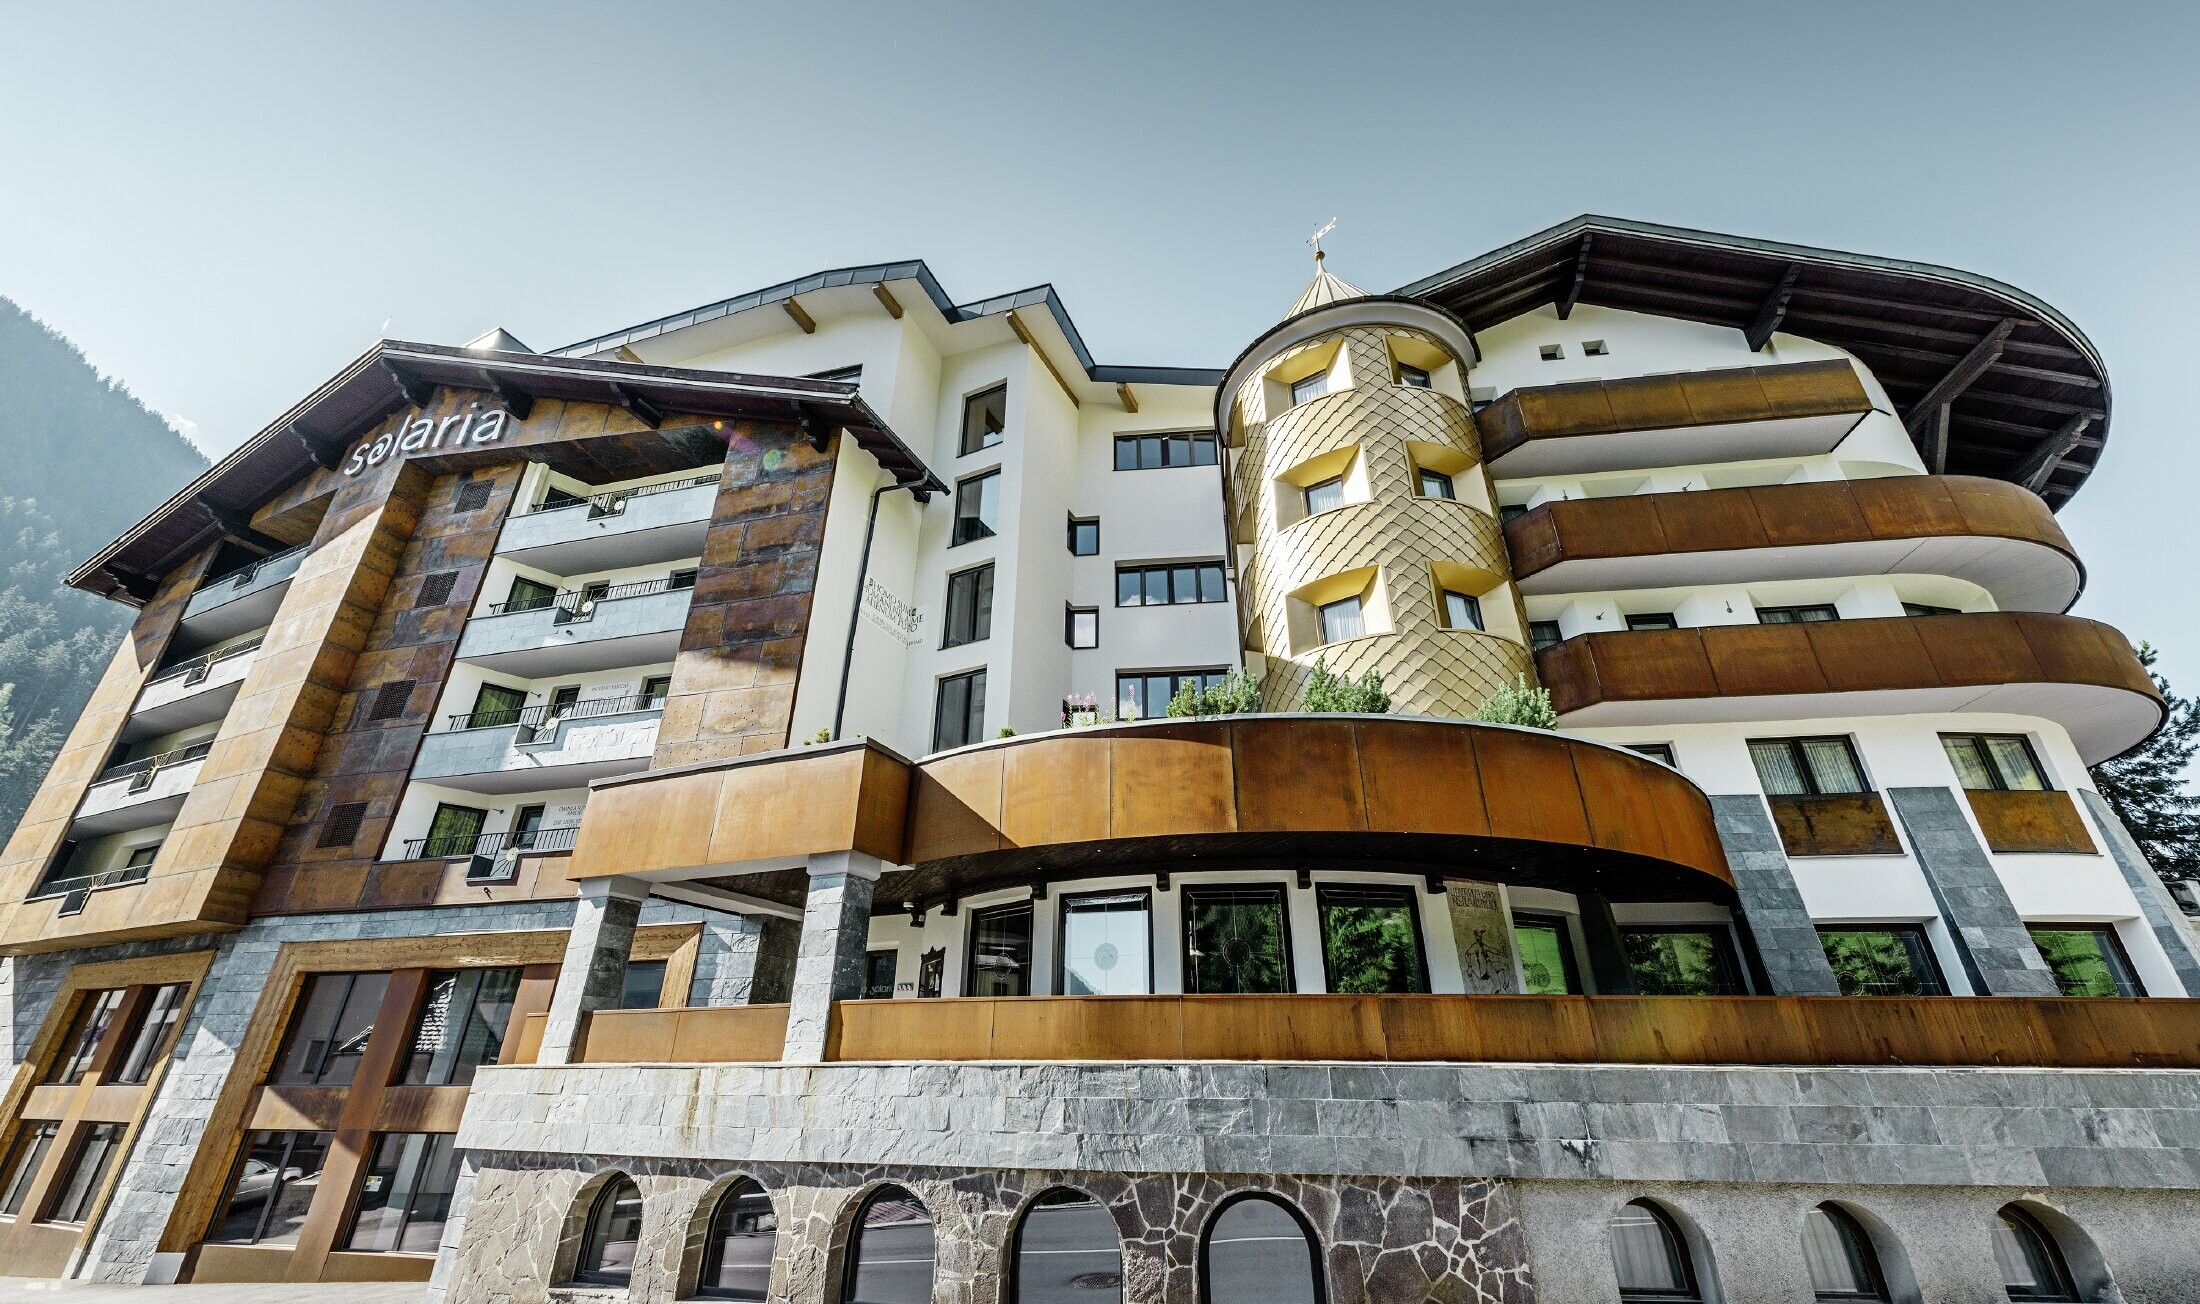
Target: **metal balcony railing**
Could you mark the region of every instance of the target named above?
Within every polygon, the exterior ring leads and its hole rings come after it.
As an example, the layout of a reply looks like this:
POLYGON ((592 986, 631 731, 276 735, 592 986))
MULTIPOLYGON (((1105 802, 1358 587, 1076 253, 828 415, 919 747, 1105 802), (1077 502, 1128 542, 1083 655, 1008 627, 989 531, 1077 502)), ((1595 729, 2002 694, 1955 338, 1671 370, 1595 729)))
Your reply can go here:
POLYGON ((248 588, 256 577, 269 566, 307 551, 309 545, 299 545, 292 548, 260 558, 238 569, 202 581, 196 592, 201 593, 211 592, 218 586, 226 584, 239 591, 248 588))
POLYGON ((561 590, 553 594, 492 604, 485 608, 484 615, 495 616, 555 608, 554 623, 560 625, 575 623, 591 618, 596 607, 604 602, 651 595, 677 589, 693 589, 695 576, 689 574, 614 585, 599 589, 561 590))
POLYGON ((405 845, 407 859, 458 859, 479 856, 493 858, 510 853, 532 852, 541 853, 573 850, 578 826, 565 826, 514 832, 510 831, 469 836, 442 835, 410 840, 405 845))
POLYGON ((213 740, 209 740, 110 768, 101 772, 91 786, 98 786, 126 779, 130 781, 129 792, 141 792, 149 787, 159 771, 202 759, 210 752, 213 740))
POLYGON ((531 741, 533 735, 554 731, 559 724, 571 721, 612 715, 662 710, 667 695, 658 693, 615 698, 583 699, 560 705, 542 704, 449 716, 448 729, 457 730, 519 726, 521 742, 531 741))
POLYGON ((262 646, 265 635, 260 635, 231 646, 197 656, 162 669, 148 681, 148 685, 162 683, 181 678, 188 684, 199 682, 207 678, 214 666, 223 662, 252 653, 262 646))
POLYGON ((555 501, 547 500, 523 515, 529 516, 586 507, 588 519, 598 519, 622 514, 630 500, 702 486, 718 484, 721 477, 718 472, 631 489, 614 491, 582 498, 567 497, 555 501))
MULTIPOLYGON (((33 890, 29 898, 33 900, 55 896, 74 897, 102 888, 144 881, 149 876, 150 864, 142 864, 107 869, 87 874, 50 879, 40 882, 33 890)), ((76 910, 64 909, 62 914, 72 914, 83 908, 79 899, 76 910)))

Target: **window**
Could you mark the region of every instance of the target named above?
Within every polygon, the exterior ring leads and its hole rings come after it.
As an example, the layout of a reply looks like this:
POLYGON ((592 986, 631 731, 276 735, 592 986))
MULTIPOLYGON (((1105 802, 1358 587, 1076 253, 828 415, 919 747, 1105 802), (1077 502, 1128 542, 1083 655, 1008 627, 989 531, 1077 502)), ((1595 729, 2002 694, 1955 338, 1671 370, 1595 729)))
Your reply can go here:
POLYGON ((627 1010, 660 1008, 663 1002, 667 968, 666 961, 641 961, 629 960, 623 973, 621 992, 617 1008, 627 1010))
POLYGON ((695 589, 699 574, 699 568, 690 567, 672 570, 667 579, 667 591, 681 591, 695 589))
POLYGON ((1820 927, 1820 941, 1844 996, 1923 996, 1946 995, 1948 990, 1923 927, 1915 925, 1892 925, 1868 927, 1820 927))
POLYGON ((1961 609, 1950 607, 1904 602, 1902 606, 1905 615, 1914 617, 1961 614, 1961 609))
POLYGON ((1562 345, 1554 344, 1539 345, 1539 356, 1543 361, 1562 360, 1564 356, 1562 345))
POLYGON ((1629 614, 1625 618, 1627 630, 1635 631, 1675 630, 1679 628, 1676 618, 1671 612, 1629 614))
POLYGON ((222 1209, 208 1238, 214 1242, 279 1246, 295 1246, 318 1186, 332 1134, 320 1133, 260 1131, 248 1135, 246 1148, 234 1170, 222 1209))
POLYGON ((1424 389, 1432 389, 1432 379, 1428 370, 1402 362, 1396 363, 1397 383, 1405 387, 1424 389))
POLYGON ((1204 1304, 1320 1304, 1324 1294, 1319 1274, 1322 1258, 1312 1234, 1295 1212, 1273 1198, 1247 1194, 1227 1201, 1210 1223, 1199 1248, 1204 1304))
POLYGON ((470 716, 463 721, 463 727, 472 728, 500 727, 516 724, 529 696, 525 690, 494 683, 484 683, 478 690, 470 716))
POLYGON ((86 1128, 71 1159, 63 1171, 58 1190, 44 1221, 75 1224, 86 1220, 99 1189, 120 1147, 123 1125, 118 1123, 99 1123, 86 1128))
POLYGON ((644 678, 641 683, 639 695, 648 709, 662 709, 669 695, 669 690, 672 679, 671 675, 653 675, 644 678))
POLYGON ((1117 675, 1117 716, 1122 719, 1147 719, 1164 717, 1170 701, 1185 684, 1190 683, 1202 689, 1218 687, 1229 672, 1220 668, 1162 672, 1124 672, 1117 675))
POLYGON ((1060 994, 1073 996, 1145 994, 1150 991, 1152 958, 1150 897, 1144 890, 1130 892, 1062 897, 1057 988, 1060 994))
POLYGON ((182 984, 166 984, 157 988, 150 994, 133 1027, 123 1038, 125 1050, 110 1076, 110 1081, 127 1085, 142 1085, 149 1080, 152 1070, 182 1014, 186 987, 182 984))
MULTIPOLYGON (((439 803, 432 818, 428 833, 421 846, 420 857, 432 859, 469 856, 475 852, 487 813, 482 809, 447 803, 439 803)), ((553 699, 553 714, 558 703, 553 699)))
POLYGON ((1512 521, 1526 514, 1531 509, 1523 504, 1507 504, 1498 506, 1498 515, 1501 524, 1512 521))
POLYGON ((841 1298, 849 1304, 930 1304, 933 1294, 935 1239, 933 1219, 924 1203, 905 1188, 888 1184, 868 1195, 858 1214, 848 1248, 841 1298))
POLYGON ((1100 523, 1097 517, 1084 519, 1073 517, 1068 518, 1067 542, 1070 553, 1075 556, 1096 556, 1100 549, 1100 523))
POLYGON ((1721 995, 1742 993, 1739 967, 1730 936, 1725 928, 1713 926, 1641 926, 1621 928, 1621 939, 1639 995, 1721 995))
POLYGON ((2006 1295, 2012 1301, 2040 1302, 2068 1302, 2080 1299, 2060 1248, 2050 1233, 2031 1215, 2013 1204, 1998 1211, 1992 1231, 1995 1259, 2001 1271, 2006 1295))
POLYGON ((1010 1304, 1056 1304, 1088 1300, 1096 1304, 1119 1304, 1122 1299, 1122 1255, 1116 1225, 1104 1205, 1081 1191, 1057 1187, 1036 1197, 1016 1228, 1013 1247, 1014 1286, 1010 1304))
POLYGON ((1806 1212, 1801 1244, 1816 1300, 1825 1301, 1886 1301, 1888 1296, 1877 1257, 1864 1230, 1851 1215, 1832 1204, 1822 1204, 1806 1212))
POLYGON ((1581 994, 1582 990, 1568 926, 1563 916, 1515 914, 1512 920, 1515 949, 1521 964, 1525 993, 1539 995, 1581 994))
POLYGON ((1295 407, 1323 396, 1329 392, 1329 378, 1326 370, 1302 378, 1291 383, 1289 388, 1291 405, 1295 407))
POLYGON ((947 588, 947 606, 942 648, 950 648, 989 639, 995 575, 994 565, 988 564, 949 576, 947 588))
POLYGON ((2081 924, 2036 924, 2027 926, 2033 942, 2053 973, 2060 994, 2069 997, 2128 997, 2144 995, 2113 926, 2081 924))
POLYGON ((1530 621, 1529 626, 1531 649, 1538 651, 1554 646, 1563 641, 1563 636, 1559 621, 1530 621))
POLYGON ((1943 735, 1941 741, 1963 787, 1972 790, 2000 790, 2043 791, 2048 787, 2028 739, 2022 736, 2002 735, 1943 735))
POLYGON ((1479 600, 1474 596, 1446 589, 1442 594, 1445 623, 1448 628, 1480 630, 1484 628, 1479 600))
POLYGON ((1342 477, 1332 477, 1304 488, 1304 500, 1306 513, 1310 516, 1342 506, 1345 501, 1342 477))
POLYGON ((1185 991, 1192 993, 1286 993, 1294 990, 1284 891, 1280 886, 1188 886, 1182 895, 1185 923, 1185 991))
POLYGON ((1669 1216, 1648 1201, 1636 1201, 1621 1208, 1608 1224, 1612 1256, 1622 1301, 1629 1303, 1655 1301, 1694 1302, 1702 1299, 1685 1241, 1669 1216))
POLYGON ((963 746, 978 740, 982 736, 985 708, 986 672, 981 669, 940 679, 937 687, 933 751, 941 751, 963 746))
POLYGON ((270 1082, 288 1085, 343 1085, 351 1083, 391 975, 385 973, 315 974, 304 988, 270 1082))
POLYGON ((894 996, 898 955, 897 951, 889 949, 868 952, 865 961, 864 980, 861 999, 872 1000, 890 999, 894 996))
POLYGON ((917 995, 921 998, 936 998, 942 996, 944 989, 945 947, 936 947, 921 953, 917 989, 917 995))
POLYGON ((1773 796, 1795 796, 1863 793, 1870 790, 1853 746, 1848 737, 1827 737, 1767 740, 1753 740, 1748 744, 1752 760, 1765 792, 1773 796))
POLYGON ((432 1255, 439 1249, 457 1175, 455 1136, 447 1133, 388 1133, 375 1136, 344 1248, 357 1252, 396 1252, 432 1255))
POLYGON ((1669 767, 1678 768, 1674 747, 1667 743, 1640 743, 1624 745, 1627 749, 1660 762, 1669 767))
POLYGON ((955 512, 950 547, 994 536, 998 531, 999 516, 1000 472, 996 470, 956 483, 955 512))
MULTIPOLYGON (((131 851, 126 859, 124 867, 125 871, 149 870, 151 864, 157 855, 161 843, 156 843, 136 848, 131 851)), ((145 877, 141 873, 137 878, 145 877)))
POLYGON ((1588 340, 1582 343, 1582 351, 1585 356, 1605 356, 1609 353, 1605 340, 1588 340))
POLYGON ((1065 612, 1065 641, 1071 649, 1093 649, 1098 647, 1099 614, 1096 608, 1066 607, 1065 612))
POLYGON ((1418 471, 1419 491, 1422 496, 1451 500, 1456 500, 1455 484, 1451 476, 1437 471, 1423 468, 1418 471))
POLYGON ((1323 644, 1329 644, 1364 636, 1366 632, 1362 602, 1358 595, 1323 605, 1319 608, 1320 637, 1323 644))
POLYGON ((519 612, 543 609, 552 605, 557 593, 556 587, 525 577, 514 577, 502 610, 506 612, 519 612))
POLYGON ((520 968, 519 967, 440 971, 431 974, 409 1048, 402 1063, 399 1081, 405 1085, 469 1085, 478 1066, 496 1064, 505 1040, 521 980, 520 968))
POLYGON ((1215 435, 1210 432, 1117 436, 1115 444, 1115 469, 1119 471, 1215 465, 1218 459, 1215 435))
POLYGON ((1226 573, 1221 560, 1135 567, 1118 567, 1118 606, 1167 605, 1227 601, 1226 573))
POLYGON ((629 1285, 642 1223, 642 1198, 635 1183, 623 1175, 614 1175, 596 1196, 587 1217, 572 1276, 574 1283, 621 1287, 629 1285))
POLYGON ((1835 607, 1830 604, 1810 604, 1778 607, 1757 607, 1757 617, 1760 624, 1812 623, 1837 620, 1839 616, 1835 607))
POLYGON ((1316 891, 1328 990, 1333 993, 1360 994, 1427 993, 1429 984, 1412 888, 1322 884, 1316 891))
POLYGON ((973 911, 970 926, 971 935, 968 970, 964 986, 966 996, 1023 996, 1032 994, 1030 979, 1033 943, 1034 909, 1031 902, 1025 901, 973 911))
POLYGON ((959 451, 961 455, 969 455, 1002 443, 1006 417, 1007 389, 1005 383, 965 398, 959 451))
POLYGON ((0 1215, 15 1217, 22 1215, 36 1177, 50 1148, 58 1133, 59 1123, 50 1121, 26 1125, 18 1135, 9 1158, 4 1187, 0 1187, 0 1215))
POLYGON ((45 1081, 52 1084, 66 1084, 78 1082, 90 1068, 102 1039, 123 1002, 126 990, 117 988, 88 992, 81 998, 61 1043, 63 1051, 50 1068, 45 1081))
POLYGON ((540 837, 546 817, 546 807, 540 804, 530 804, 519 807, 513 819, 509 835, 509 845, 513 850, 533 849, 540 837))
POLYGON ((766 1300, 776 1239, 777 1219, 768 1194, 754 1180, 739 1178, 723 1193, 713 1211, 703 1246, 696 1293, 707 1298, 759 1301, 766 1300))

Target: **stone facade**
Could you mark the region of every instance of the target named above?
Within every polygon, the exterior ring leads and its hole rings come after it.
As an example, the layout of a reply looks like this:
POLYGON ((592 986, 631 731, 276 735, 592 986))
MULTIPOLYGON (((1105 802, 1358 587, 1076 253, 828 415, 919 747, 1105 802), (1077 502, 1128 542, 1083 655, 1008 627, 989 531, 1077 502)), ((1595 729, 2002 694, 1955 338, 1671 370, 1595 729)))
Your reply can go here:
POLYGON ((1839 989, 1816 928, 1793 877, 1787 855, 1760 795, 1733 794, 1710 797, 1717 830, 1732 874, 1742 916, 1773 993, 1784 995, 1839 995, 1839 989))
POLYGON ((1966 818, 1955 791, 1937 787, 1890 788, 1888 795, 1961 956, 1975 993, 2020 996, 2057 996, 2055 979, 2033 943, 1994 866, 1966 818))
POLYGON ((2158 992, 2154 995, 2200 995, 2200 939, 2123 822, 2101 794, 2090 789, 2076 792, 2101 831, 2109 853, 2134 896, 2151 933, 2159 940, 2181 985, 2182 992, 2158 992))

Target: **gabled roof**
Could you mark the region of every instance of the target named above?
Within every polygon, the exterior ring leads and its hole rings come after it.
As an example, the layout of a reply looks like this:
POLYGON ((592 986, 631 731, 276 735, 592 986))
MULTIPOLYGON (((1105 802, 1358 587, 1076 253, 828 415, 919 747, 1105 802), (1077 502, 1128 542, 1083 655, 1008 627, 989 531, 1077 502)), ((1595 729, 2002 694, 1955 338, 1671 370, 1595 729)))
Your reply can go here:
POLYGON ((1426 298, 1482 330, 1546 304, 1592 304, 1736 327, 1758 348, 1777 329, 1846 349, 1872 369, 1903 416, 1930 468, 2025 483, 2056 507, 2070 499, 2097 461, 2107 433, 2111 397, 2105 367, 2093 344, 2063 315, 2036 297, 1995 280, 1945 267, 1586 214, 1403 287, 1397 293, 1426 298))

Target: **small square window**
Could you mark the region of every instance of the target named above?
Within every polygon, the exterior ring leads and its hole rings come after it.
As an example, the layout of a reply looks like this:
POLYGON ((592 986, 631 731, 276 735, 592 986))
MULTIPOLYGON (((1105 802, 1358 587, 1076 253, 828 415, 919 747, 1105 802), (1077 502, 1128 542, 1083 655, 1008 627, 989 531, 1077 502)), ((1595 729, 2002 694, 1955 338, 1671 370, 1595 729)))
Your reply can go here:
POLYGON ((1526 514, 1529 508, 1519 503, 1499 506, 1499 518, 1501 523, 1508 522, 1526 514))
POLYGON ((1563 635, 1558 621, 1531 621, 1529 625, 1531 649, 1538 651, 1553 646, 1563 641, 1563 635))
POLYGON ((1096 556, 1100 547, 1100 523, 1097 518, 1085 519, 1070 517, 1068 521, 1068 548, 1073 556, 1096 556))
POLYGON ((1539 353, 1541 359, 1547 361, 1564 359, 1563 346, 1556 344, 1547 344, 1540 346, 1539 353))
POLYGON ((1068 646, 1073 649, 1093 649, 1098 647, 1098 634, 1099 614, 1097 608, 1085 608, 1069 607, 1066 611, 1065 639, 1068 646))
POLYGON ((1293 382, 1290 387, 1291 403, 1295 406, 1306 403, 1329 393, 1329 382, 1327 372, 1321 371, 1293 382))
POLYGON ((1484 626, 1479 602, 1476 597, 1447 589, 1443 594, 1445 620, 1448 628, 1482 630, 1484 626))
POLYGON ((1641 743, 1623 745, 1629 750, 1658 761, 1669 767, 1678 768, 1673 745, 1666 743, 1641 743))
POLYGON ((1582 343, 1582 350, 1585 356, 1605 356, 1609 353, 1605 340, 1588 340, 1582 343))
POLYGON ((1452 477, 1441 472, 1423 468, 1418 473, 1420 492, 1422 496, 1456 501, 1456 491, 1452 477))
POLYGON ((1342 477, 1332 477, 1307 487, 1304 491, 1305 512, 1310 516, 1336 508, 1345 504, 1342 477))
POLYGON ((1654 630, 1675 630, 1679 628, 1674 614, 1669 612, 1630 614, 1626 616, 1626 626, 1631 631, 1654 630))
POLYGON ((1329 644, 1361 637, 1366 633, 1362 603, 1358 595, 1320 606, 1319 612, 1322 643, 1329 644))
POLYGON ((1397 383, 1404 387, 1427 389, 1432 388, 1431 374, 1426 370, 1400 361, 1397 365, 1397 383))

